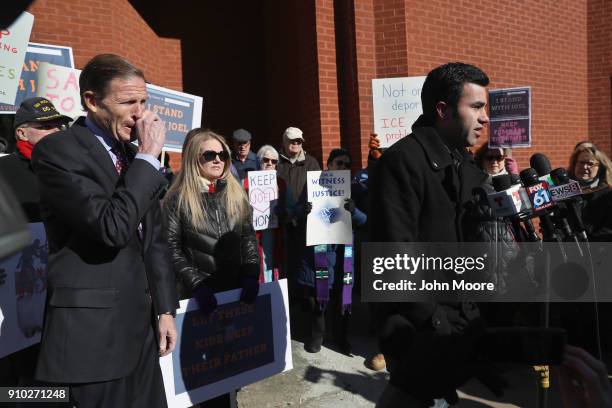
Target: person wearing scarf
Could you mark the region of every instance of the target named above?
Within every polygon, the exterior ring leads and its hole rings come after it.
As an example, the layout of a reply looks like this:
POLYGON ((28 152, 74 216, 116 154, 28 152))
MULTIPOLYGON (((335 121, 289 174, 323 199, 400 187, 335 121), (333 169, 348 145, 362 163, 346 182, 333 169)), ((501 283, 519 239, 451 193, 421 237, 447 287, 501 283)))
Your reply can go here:
MULTIPOLYGON (((302 287, 311 324, 310 337, 304 345, 306 351, 312 353, 319 353, 325 334, 325 314, 327 310, 331 309, 333 320, 333 336, 335 345, 339 351, 347 355, 351 355, 351 346, 347 338, 352 300, 352 291, 355 277, 354 272, 353 245, 325 244, 306 247, 308 254, 304 260, 304 266, 297 280, 298 284, 302 287)), ((332 149, 327 162, 328 170, 349 170, 351 166, 350 153, 345 149, 332 149)), ((367 215, 359 210, 352 199, 345 199, 344 208, 351 213, 353 225, 362 226, 367 220, 367 215)), ((307 214, 312 210, 312 203, 308 202, 306 206, 307 214)))

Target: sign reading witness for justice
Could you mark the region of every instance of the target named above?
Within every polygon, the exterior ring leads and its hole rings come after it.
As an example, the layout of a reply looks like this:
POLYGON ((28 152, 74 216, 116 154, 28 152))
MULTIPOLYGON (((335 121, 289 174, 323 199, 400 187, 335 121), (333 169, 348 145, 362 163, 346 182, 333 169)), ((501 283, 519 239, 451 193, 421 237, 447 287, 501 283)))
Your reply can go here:
POLYGON ((0 30, 0 103, 14 105, 19 85, 21 70, 23 65, 27 47, 34 19, 33 15, 24 11, 11 26, 0 30))
POLYGON ((508 147, 527 147, 531 146, 531 87, 522 87, 520 88, 514 88, 489 90, 489 106, 490 128, 489 147, 493 148, 497 147, 501 148, 508 147))
POLYGON ((261 230, 278 227, 278 219, 274 213, 274 209, 278 201, 278 187, 276 175, 276 171, 272 170, 265 170, 261 171, 252 171, 248 172, 248 183, 249 201, 253 209, 253 225, 255 230, 261 230))
POLYGON ((381 148, 387 148, 400 139, 411 133, 411 126, 422 113, 421 96, 421 90, 426 76, 416 77, 386 78, 372 80, 373 109, 374 117, 374 131, 378 136, 381 148))
MULTIPOLYGON (((15 112, 23 100, 36 96, 40 96, 38 93, 39 84, 38 79, 39 76, 38 71, 41 63, 46 62, 61 67, 74 68, 73 55, 71 47, 35 43, 29 42, 21 70, 21 75, 14 104, 0 104, 0 114, 11 114, 15 112)), ((56 106, 58 101, 50 99, 56 106)))
POLYGON ((352 244, 353 240, 352 234, 351 213, 344 208, 345 199, 350 198, 351 192, 349 170, 336 170, 332 171, 307 171, 307 187, 308 201, 312 203, 312 209, 307 218, 307 246, 323 244, 352 244))
POLYGON ((165 150, 179 152, 181 152, 184 140, 186 135, 190 130, 201 126, 201 121, 203 101, 202 97, 180 92, 154 85, 147 84, 148 99, 145 107, 157 114, 166 124, 166 141, 164 145, 165 150))
POLYGON ((176 348, 173 353, 160 359, 167 399, 169 408, 184 408, 229 392, 292 368, 292 362, 287 289, 286 279, 261 285, 256 302, 250 305, 239 301, 241 289, 217 293, 218 308, 209 315, 200 312, 194 299, 182 300, 176 318, 178 337, 176 348))

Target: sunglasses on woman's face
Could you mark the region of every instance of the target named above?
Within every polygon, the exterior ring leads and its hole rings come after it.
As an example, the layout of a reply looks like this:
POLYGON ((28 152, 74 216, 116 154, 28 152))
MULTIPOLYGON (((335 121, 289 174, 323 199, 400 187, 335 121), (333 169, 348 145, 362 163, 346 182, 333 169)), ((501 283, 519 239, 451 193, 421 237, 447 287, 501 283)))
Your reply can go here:
POLYGON ((349 161, 340 160, 336 160, 335 162, 338 167, 345 167, 343 166, 349 167, 351 166, 351 162, 349 161))
POLYGON ((485 159, 489 161, 499 161, 503 160, 503 156, 499 155, 489 155, 485 156, 485 159))
POLYGON ((273 159, 265 157, 263 159, 262 157, 262 162, 265 163, 270 163, 275 165, 279 162, 278 161, 277 159, 273 159))
POLYGON ((214 160, 218 156, 221 161, 227 161, 229 158, 229 154, 227 151, 223 150, 219 152, 216 152, 212 150, 207 150, 201 154, 201 156, 205 162, 209 162, 214 160))

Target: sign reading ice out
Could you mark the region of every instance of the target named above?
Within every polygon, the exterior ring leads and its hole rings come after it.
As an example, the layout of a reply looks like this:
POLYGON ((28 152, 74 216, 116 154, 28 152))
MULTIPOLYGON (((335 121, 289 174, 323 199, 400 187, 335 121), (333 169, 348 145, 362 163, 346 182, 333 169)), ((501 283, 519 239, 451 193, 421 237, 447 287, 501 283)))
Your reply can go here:
POLYGON ((422 113, 421 96, 421 90, 426 76, 417 77, 386 78, 372 79, 373 110, 374 116, 374 132, 379 136, 381 148, 387 148, 400 139, 410 134, 412 125, 422 113))

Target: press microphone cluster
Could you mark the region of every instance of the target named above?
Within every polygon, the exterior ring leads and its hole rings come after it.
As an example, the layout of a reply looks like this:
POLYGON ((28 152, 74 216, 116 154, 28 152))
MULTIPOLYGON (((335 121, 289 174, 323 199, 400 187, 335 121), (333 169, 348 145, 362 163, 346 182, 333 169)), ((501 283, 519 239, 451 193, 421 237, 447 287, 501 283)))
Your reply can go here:
POLYGON ((520 179, 514 175, 501 175, 493 178, 493 185, 496 192, 488 195, 488 201, 496 216, 506 218, 512 223, 515 235, 519 241, 527 240, 532 242, 539 240, 531 221, 532 218, 539 218, 544 241, 586 241, 587 237, 584 225, 582 221, 579 203, 581 199, 582 192, 578 182, 570 180, 564 168, 558 168, 552 171, 549 159, 543 153, 535 153, 530 160, 531 167, 520 172, 520 179))

